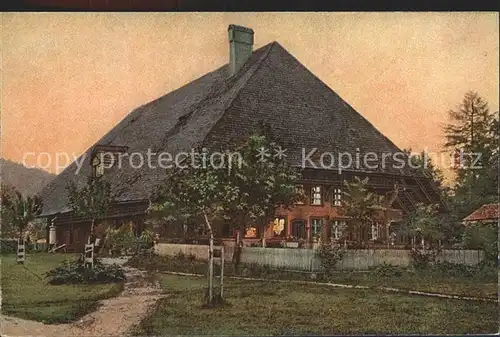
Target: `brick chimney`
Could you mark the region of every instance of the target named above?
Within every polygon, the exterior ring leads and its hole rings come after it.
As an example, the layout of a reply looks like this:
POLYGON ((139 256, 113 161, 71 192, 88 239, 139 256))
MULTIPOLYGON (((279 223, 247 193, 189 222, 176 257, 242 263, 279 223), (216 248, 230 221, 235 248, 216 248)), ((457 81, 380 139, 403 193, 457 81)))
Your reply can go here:
POLYGON ((230 76, 235 75, 248 59, 251 56, 253 48, 253 37, 254 33, 252 29, 245 27, 231 24, 228 28, 228 33, 230 48, 230 57, 229 66, 230 76))

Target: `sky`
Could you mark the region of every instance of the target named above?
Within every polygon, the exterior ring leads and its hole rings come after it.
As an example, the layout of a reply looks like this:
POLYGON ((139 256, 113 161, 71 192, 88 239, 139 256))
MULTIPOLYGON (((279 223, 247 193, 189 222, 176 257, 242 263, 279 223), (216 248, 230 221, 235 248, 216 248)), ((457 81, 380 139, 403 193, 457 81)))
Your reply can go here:
POLYGON ((441 125, 448 122, 448 110, 456 108, 468 90, 476 91, 489 102, 491 110, 497 111, 499 103, 499 13, 298 13, 1 13, 1 157, 56 173, 73 158, 83 153, 132 110, 173 90, 228 62, 229 56, 227 29, 229 24, 243 25, 254 29, 255 49, 276 40, 399 147, 440 153, 444 139, 441 125))

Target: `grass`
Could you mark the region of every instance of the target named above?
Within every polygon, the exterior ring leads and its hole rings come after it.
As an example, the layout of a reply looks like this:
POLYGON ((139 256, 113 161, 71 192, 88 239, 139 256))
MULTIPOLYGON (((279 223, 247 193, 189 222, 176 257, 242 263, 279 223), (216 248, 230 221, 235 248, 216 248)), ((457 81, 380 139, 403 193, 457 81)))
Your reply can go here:
POLYGON ((2 300, 2 314, 53 324, 71 322, 94 310, 101 299, 112 297, 120 293, 123 288, 122 283, 91 285, 50 285, 46 282, 45 273, 58 265, 65 259, 74 258, 72 254, 64 254, 36 253, 27 255, 24 267, 16 263, 14 254, 2 255, 1 268, 2 300), (39 276, 42 280, 35 276, 39 276))
MULTIPOLYGON (((489 273, 472 272, 467 275, 455 270, 453 266, 443 265, 439 268, 418 271, 388 266, 384 266, 365 272, 338 271, 325 281, 336 283, 352 285, 360 285, 374 287, 389 287, 409 290, 475 297, 484 297, 496 299, 498 295, 498 279, 494 269, 489 273)), ((207 270, 207 262, 189 259, 181 259, 169 257, 150 256, 152 257, 132 259, 129 263, 133 266, 153 271, 168 271, 198 274, 204 274, 207 270)), ((311 273, 277 270, 272 270, 268 268, 255 266, 243 266, 235 270, 232 265, 228 265, 223 272, 228 276, 241 276, 272 279, 311 280, 311 273)), ((219 273, 217 264, 215 274, 219 273)))
POLYGON ((380 292, 373 290, 341 289, 318 285, 274 282, 250 281, 226 279, 224 294, 229 305, 213 309, 202 309, 201 305, 206 286, 206 278, 169 275, 159 275, 160 284, 169 297, 158 302, 156 309, 134 332, 135 336, 144 335, 297 335, 313 334, 318 335, 331 334, 440 334, 493 333, 498 330, 498 312, 496 304, 422 297, 380 292))
POLYGON ((354 272, 346 273, 340 272, 335 274, 329 282, 336 283, 377 287, 389 287, 402 289, 462 296, 479 297, 498 299, 498 282, 494 278, 475 276, 466 276, 450 275, 445 272, 419 271, 403 270, 401 274, 384 276, 379 275, 375 272, 354 272))

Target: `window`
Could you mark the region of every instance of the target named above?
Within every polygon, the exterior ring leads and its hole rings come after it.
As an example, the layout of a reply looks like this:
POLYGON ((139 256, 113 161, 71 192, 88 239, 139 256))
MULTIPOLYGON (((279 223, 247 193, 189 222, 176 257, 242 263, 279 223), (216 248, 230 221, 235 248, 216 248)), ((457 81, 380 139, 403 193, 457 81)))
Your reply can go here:
POLYGON ((322 227, 323 223, 322 219, 317 219, 311 219, 311 237, 313 238, 317 238, 321 236, 322 227))
POLYGON ((343 220, 336 220, 333 222, 332 231, 332 237, 336 240, 342 239, 341 238, 346 227, 346 222, 343 220))
POLYGON ((322 205, 322 201, 321 186, 315 186, 311 188, 311 205, 322 205))
MULTIPOLYGON (((296 188, 296 192, 302 195, 303 197, 305 194, 305 193, 303 185, 297 185, 296 188)), ((303 200, 295 202, 295 204, 302 205, 304 204, 304 201, 303 200)))
POLYGON ((273 232, 274 236, 285 236, 286 232, 285 219, 283 218, 277 217, 273 222, 273 232))
POLYGON ((99 157, 100 156, 95 156, 92 161, 92 173, 94 177, 101 177, 104 173, 104 166, 99 157))
POLYGON ((343 204, 341 203, 342 197, 342 192, 340 188, 334 188, 333 191, 332 202, 332 206, 340 206, 343 204))
POLYGON ((252 227, 248 228, 248 229, 245 234, 245 238, 253 238, 257 237, 257 228, 255 227, 252 227))
POLYGON ((93 148, 91 156, 92 160, 91 162, 92 168, 92 172, 95 177, 99 177, 103 175, 105 170, 110 168, 114 166, 117 162, 121 161, 120 154, 127 152, 128 147, 124 146, 102 145, 97 145, 93 148))
POLYGON ((371 240, 377 240, 378 238, 378 226, 374 225, 372 225, 371 228, 371 240))

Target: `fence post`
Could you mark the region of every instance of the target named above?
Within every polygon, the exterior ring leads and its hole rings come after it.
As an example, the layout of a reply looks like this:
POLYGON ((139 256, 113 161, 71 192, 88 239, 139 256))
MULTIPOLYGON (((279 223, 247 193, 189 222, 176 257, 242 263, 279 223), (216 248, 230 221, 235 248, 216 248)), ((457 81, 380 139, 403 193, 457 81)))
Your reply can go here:
POLYGON ((223 298, 223 287, 224 269, 224 246, 222 246, 221 249, 221 271, 220 288, 220 297, 223 298))
POLYGON ((93 269, 94 265, 94 245, 93 243, 91 244, 87 244, 85 245, 85 249, 84 264, 87 269, 90 265, 90 268, 93 269))
POLYGON ((16 261, 18 262, 16 263, 24 264, 25 260, 25 240, 18 239, 17 256, 16 261))

